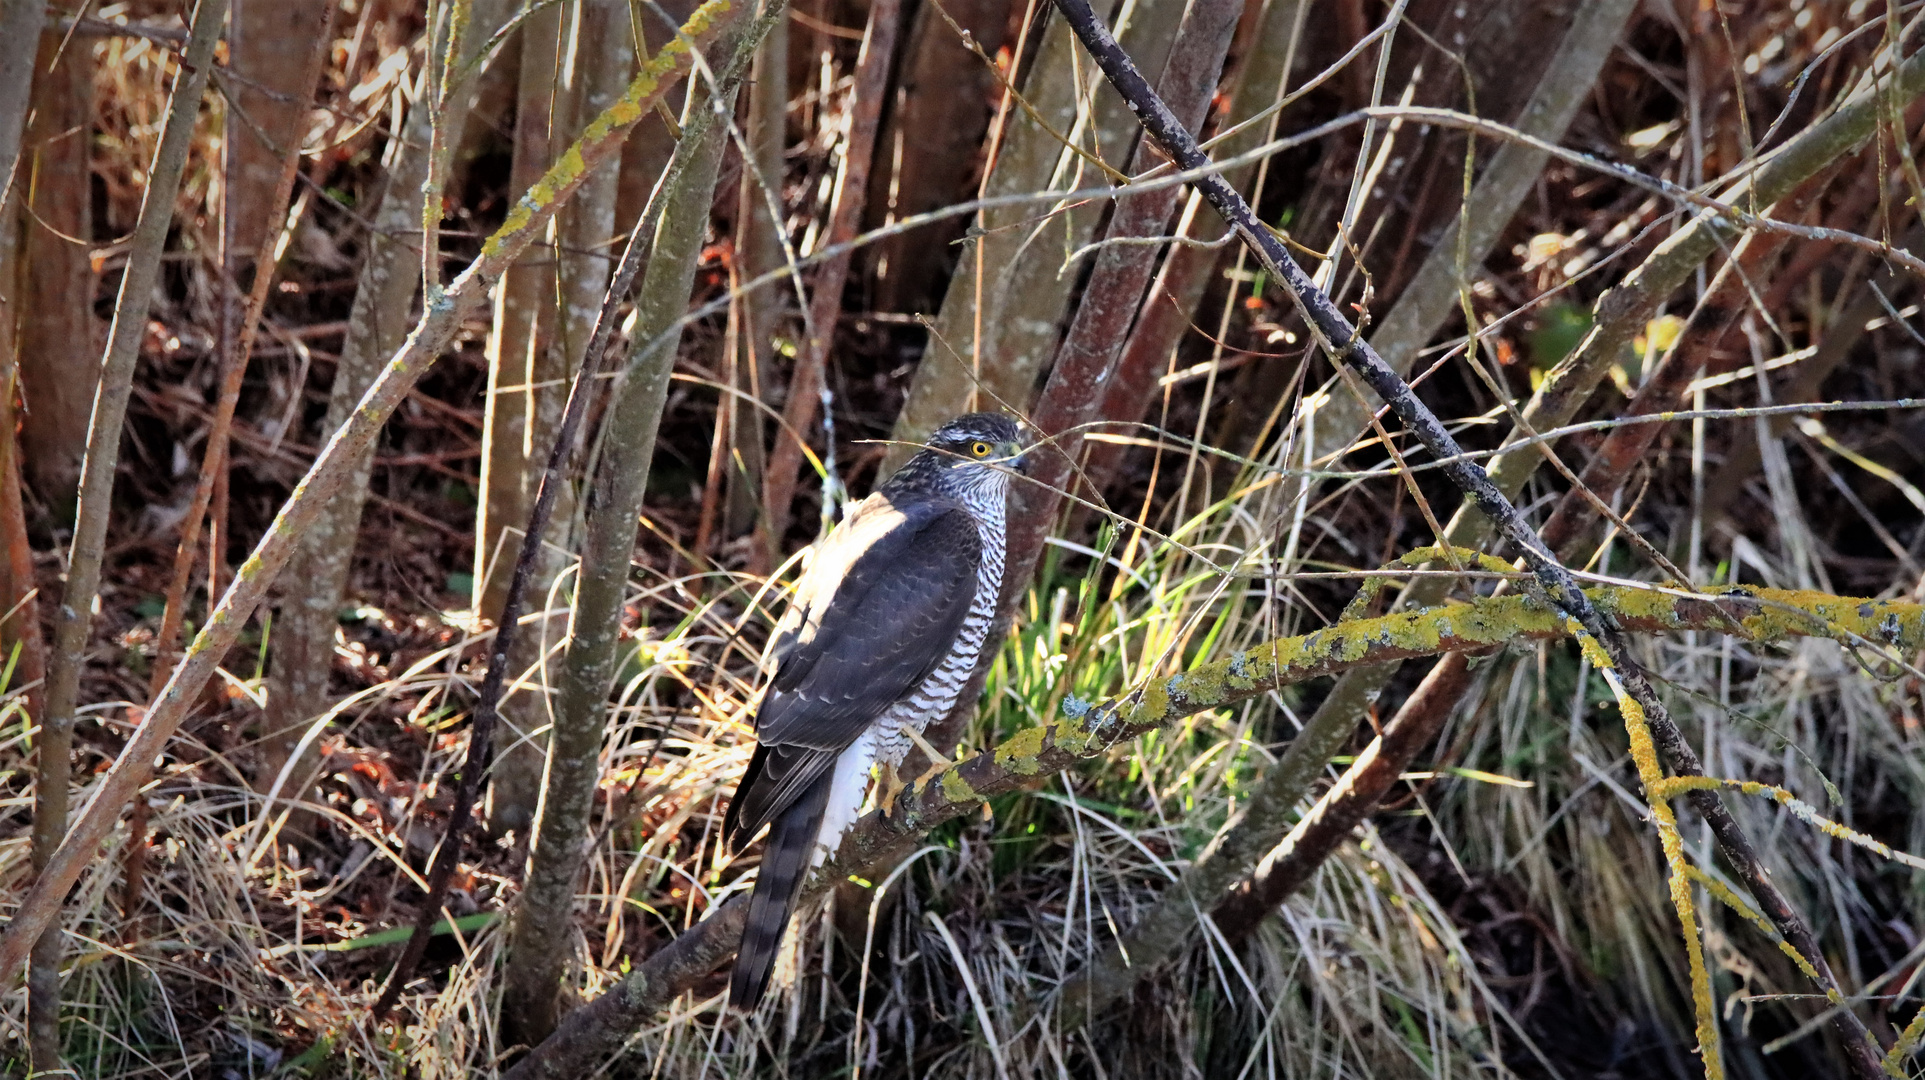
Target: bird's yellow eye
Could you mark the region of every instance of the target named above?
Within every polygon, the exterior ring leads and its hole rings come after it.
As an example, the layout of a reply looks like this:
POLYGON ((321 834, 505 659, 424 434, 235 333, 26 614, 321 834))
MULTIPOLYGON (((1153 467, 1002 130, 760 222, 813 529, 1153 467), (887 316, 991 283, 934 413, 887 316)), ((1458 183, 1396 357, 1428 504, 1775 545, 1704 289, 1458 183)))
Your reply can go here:
POLYGON ((972 455, 978 458, 984 458, 989 456, 992 452, 992 448, 987 442, 977 441, 970 448, 972 455))

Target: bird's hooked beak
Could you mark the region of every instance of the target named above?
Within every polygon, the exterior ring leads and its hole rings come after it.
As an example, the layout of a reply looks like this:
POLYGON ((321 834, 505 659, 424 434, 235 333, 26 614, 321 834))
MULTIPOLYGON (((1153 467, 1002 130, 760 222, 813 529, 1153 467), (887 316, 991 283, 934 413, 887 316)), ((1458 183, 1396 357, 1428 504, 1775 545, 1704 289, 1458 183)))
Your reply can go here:
POLYGON ((998 448, 998 452, 1012 469, 1026 477, 1033 476, 1033 456, 1030 452, 1032 448, 1026 442, 1020 441, 1012 441, 1001 444, 998 448))

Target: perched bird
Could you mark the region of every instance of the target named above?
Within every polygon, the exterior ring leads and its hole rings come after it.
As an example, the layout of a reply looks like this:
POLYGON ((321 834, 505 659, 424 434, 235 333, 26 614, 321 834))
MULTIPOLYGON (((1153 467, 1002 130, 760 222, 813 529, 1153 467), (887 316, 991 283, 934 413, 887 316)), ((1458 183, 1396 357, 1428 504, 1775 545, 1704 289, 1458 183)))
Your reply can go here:
POLYGON ((730 1003, 747 1011, 760 1002, 807 872, 827 858, 860 815, 871 770, 880 765, 886 780, 920 736, 924 727, 950 709, 971 673, 995 614, 1004 564, 1006 504, 1011 470, 1020 466, 1025 445, 1017 422, 1002 414, 976 413, 955 418, 937 430, 923 449, 853 509, 815 549, 771 644, 776 670, 755 717, 758 746, 726 812, 723 841, 737 852, 766 824, 771 825, 731 980, 730 1003))

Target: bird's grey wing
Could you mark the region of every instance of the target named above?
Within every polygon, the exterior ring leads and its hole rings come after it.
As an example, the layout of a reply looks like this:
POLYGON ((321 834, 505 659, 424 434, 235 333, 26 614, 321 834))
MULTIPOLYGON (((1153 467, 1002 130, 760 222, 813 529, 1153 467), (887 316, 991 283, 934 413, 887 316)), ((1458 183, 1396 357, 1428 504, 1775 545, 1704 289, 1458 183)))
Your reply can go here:
POLYGON ((785 620, 789 640, 778 643, 782 660, 757 716, 758 750, 728 809, 724 842, 738 848, 832 767, 836 758, 882 713, 924 679, 949 654, 975 597, 982 544, 973 518, 960 505, 944 500, 920 500, 899 506, 872 497, 818 550, 793 603, 800 618, 785 620))

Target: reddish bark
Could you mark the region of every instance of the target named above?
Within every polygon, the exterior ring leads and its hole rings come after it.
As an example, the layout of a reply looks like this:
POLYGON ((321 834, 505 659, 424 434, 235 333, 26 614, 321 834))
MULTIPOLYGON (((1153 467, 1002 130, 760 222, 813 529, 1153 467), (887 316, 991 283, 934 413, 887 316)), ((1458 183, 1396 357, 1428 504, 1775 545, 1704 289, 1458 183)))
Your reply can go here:
MULTIPOLYGON (((827 357, 834 340, 852 255, 849 251, 824 260, 817 269, 810 304, 810 337, 794 369, 784 409, 782 430, 778 431, 769 455, 765 486, 764 565, 774 566, 774 554, 787 523, 803 455, 801 441, 814 424, 827 357)), ((855 77, 851 131, 831 210, 831 222, 823 247, 850 242, 859 231, 880 120, 880 113, 898 35, 900 0, 878 0, 873 4, 855 77)))

